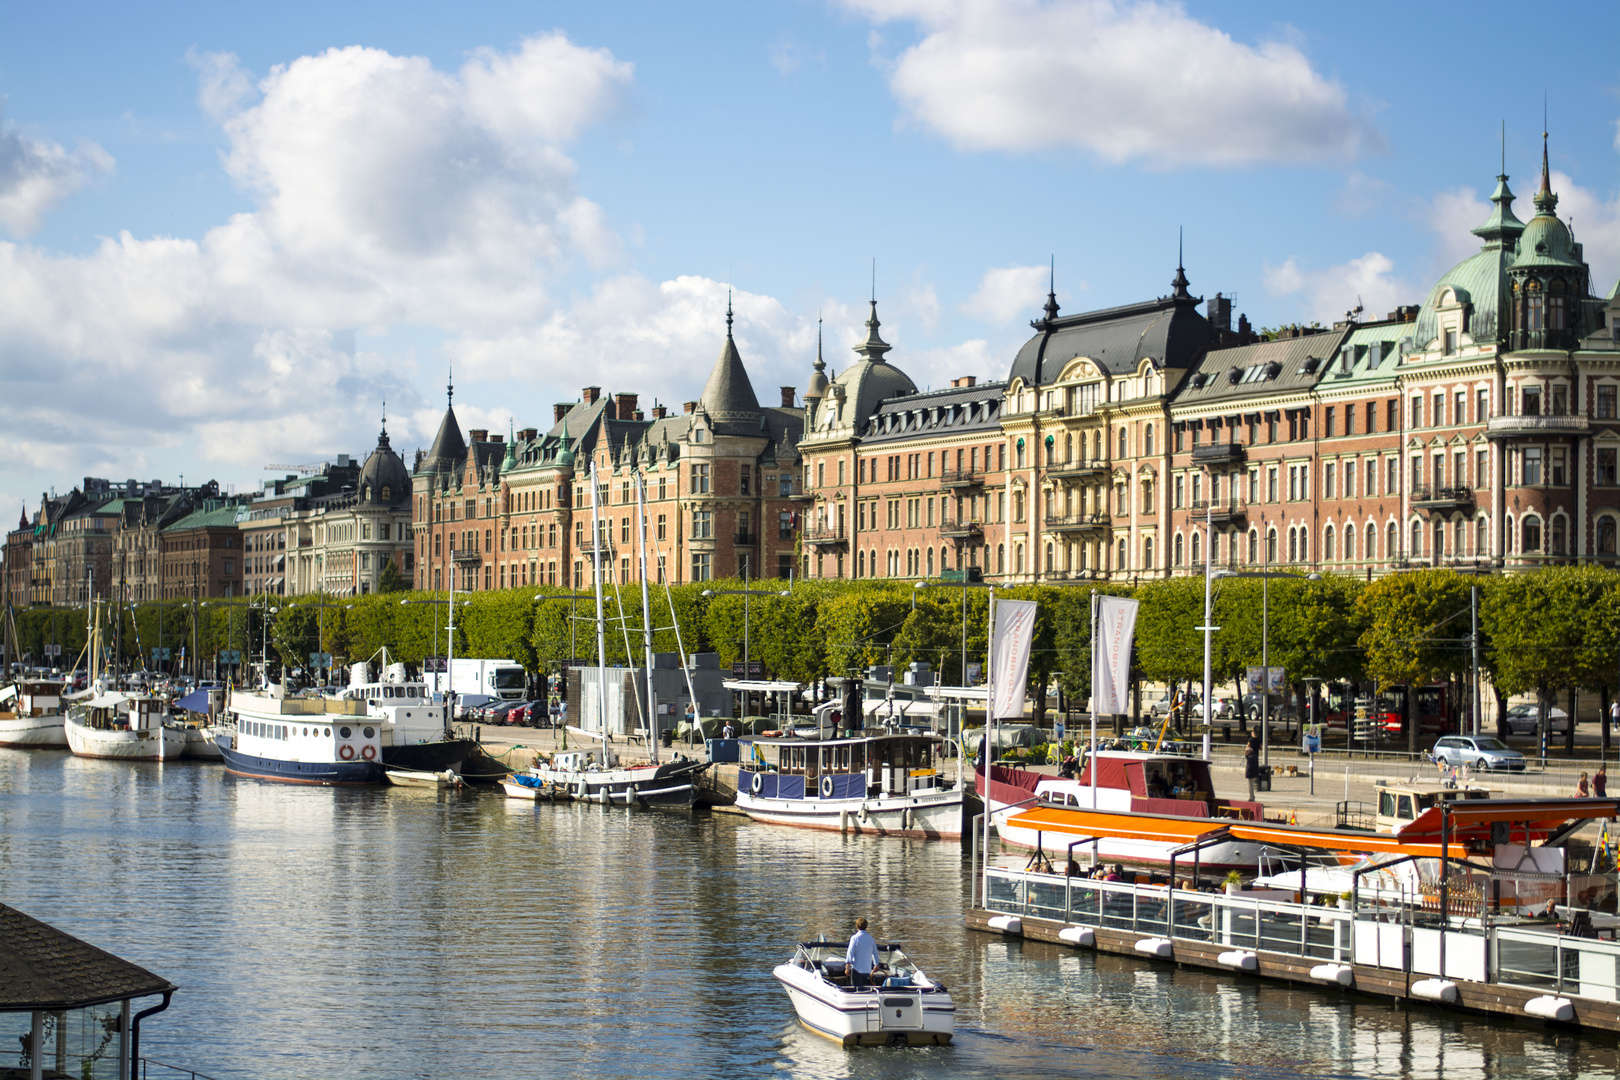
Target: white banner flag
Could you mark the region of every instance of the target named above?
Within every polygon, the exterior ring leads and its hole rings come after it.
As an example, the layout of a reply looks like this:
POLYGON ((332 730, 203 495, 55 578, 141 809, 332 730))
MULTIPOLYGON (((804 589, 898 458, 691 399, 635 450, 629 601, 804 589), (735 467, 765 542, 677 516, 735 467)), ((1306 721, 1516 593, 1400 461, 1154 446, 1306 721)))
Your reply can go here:
POLYGON ((1099 597, 1099 609, 1095 636, 1093 642, 1092 685, 1094 713, 1106 715, 1118 715, 1130 712, 1127 700, 1131 648, 1139 601, 1114 596, 1104 595, 1099 597))
POLYGON ((1022 719, 1025 700, 1025 690, 1037 609, 1036 601, 998 600, 995 606, 995 639, 992 646, 993 719, 1022 719))

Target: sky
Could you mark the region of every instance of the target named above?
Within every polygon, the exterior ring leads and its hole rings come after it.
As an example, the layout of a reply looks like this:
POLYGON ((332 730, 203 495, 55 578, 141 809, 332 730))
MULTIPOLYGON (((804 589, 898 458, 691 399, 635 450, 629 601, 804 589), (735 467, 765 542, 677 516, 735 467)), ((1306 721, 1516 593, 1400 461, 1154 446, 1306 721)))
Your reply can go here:
POLYGON ((407 460, 434 438, 452 371, 462 428, 550 427, 552 407, 592 385, 675 406, 698 395, 724 339, 727 296, 735 306, 737 343, 763 405, 807 381, 821 332, 830 369, 847 364, 874 293, 893 361, 925 387, 965 374, 1002 378, 1044 301, 1050 274, 1066 314, 1166 295, 1181 251, 1195 295, 1227 294, 1256 326, 1339 319, 1358 304, 1373 317, 1423 299, 1441 273, 1473 250, 1503 160, 1524 219, 1539 176, 1544 99, 1553 185, 1605 293, 1620 271, 1620 65, 1610 48, 1620 17, 1613 3, 1563 4, 1554 18, 1532 6, 1483 3, 1153 3, 1124 0, 756 0, 747 4, 595 3, 34 4, 0 0, 0 512, 10 518, 92 475, 254 489, 287 466, 370 452, 385 410, 392 443, 407 460))

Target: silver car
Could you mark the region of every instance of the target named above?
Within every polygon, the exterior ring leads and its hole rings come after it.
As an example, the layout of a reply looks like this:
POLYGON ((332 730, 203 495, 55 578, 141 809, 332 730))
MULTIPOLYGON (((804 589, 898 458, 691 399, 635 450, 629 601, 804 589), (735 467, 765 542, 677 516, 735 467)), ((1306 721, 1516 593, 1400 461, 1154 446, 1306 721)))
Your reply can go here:
POLYGON ((1526 757, 1491 736, 1447 736, 1438 740, 1430 754, 1431 760, 1449 767, 1465 766, 1492 771, 1509 771, 1522 772, 1526 766, 1526 757))

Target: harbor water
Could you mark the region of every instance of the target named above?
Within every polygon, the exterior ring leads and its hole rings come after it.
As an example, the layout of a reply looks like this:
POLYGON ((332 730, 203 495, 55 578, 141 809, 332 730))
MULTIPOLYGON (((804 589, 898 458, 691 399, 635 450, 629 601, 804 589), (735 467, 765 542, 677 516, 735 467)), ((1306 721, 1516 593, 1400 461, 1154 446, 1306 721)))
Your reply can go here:
POLYGON ((214 765, 95 762, 60 753, 0 751, 0 900, 147 967, 180 985, 170 1010, 143 1023, 142 1055, 220 1078, 595 1077, 1251 1077, 1615 1077, 1620 1071, 1615 1041, 1400 1007, 1367 999, 973 934, 962 926, 971 873, 956 844, 844 837, 756 825, 737 817, 514 802, 491 790, 454 794, 397 789, 321 789, 234 779, 214 765), (847 1051, 799 1028, 770 969, 817 932, 843 938, 857 913, 950 987, 959 1009, 954 1047, 847 1051))

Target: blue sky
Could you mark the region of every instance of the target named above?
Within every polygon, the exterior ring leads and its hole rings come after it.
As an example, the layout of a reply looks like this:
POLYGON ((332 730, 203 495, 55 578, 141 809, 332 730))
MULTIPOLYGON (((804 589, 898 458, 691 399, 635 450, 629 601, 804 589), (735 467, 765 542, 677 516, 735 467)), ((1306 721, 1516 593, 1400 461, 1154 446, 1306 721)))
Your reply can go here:
POLYGON ((860 334, 872 269, 892 360, 929 385, 963 373, 1000 377, 1043 299, 1049 256, 1065 312, 1129 302, 1167 292, 1181 227, 1195 293, 1226 292, 1256 325, 1339 317, 1360 298, 1371 313, 1422 300, 1436 276, 1470 250, 1503 149, 1522 217, 1530 215, 1546 92, 1555 184, 1604 290, 1620 275, 1620 67, 1605 48, 1620 21, 1612 4, 1566 5, 1547 27, 1530 8, 1483 4, 1157 4, 998 0, 796 0, 720 6, 659 4, 445 5, 0 5, 0 365, 11 423, 0 433, 0 510, 93 475, 259 483, 264 463, 311 461, 370 448, 385 397, 395 446, 407 454, 430 439, 442 407, 446 366, 456 365, 457 408, 467 426, 546 426, 552 406, 592 383, 673 403, 696 396, 721 342, 726 288, 736 290, 739 343, 763 402, 807 378, 820 313, 835 369, 860 334))

